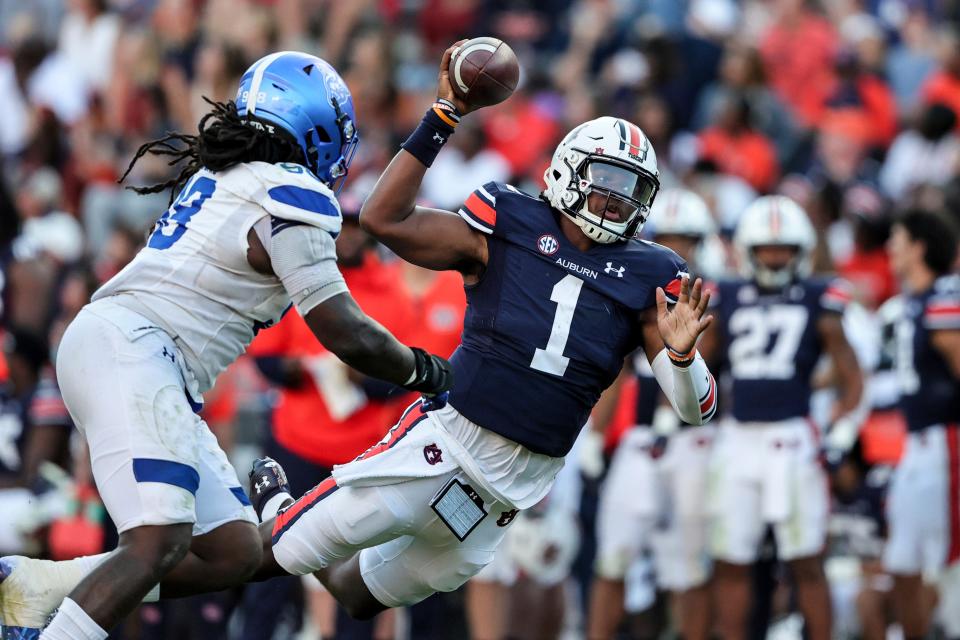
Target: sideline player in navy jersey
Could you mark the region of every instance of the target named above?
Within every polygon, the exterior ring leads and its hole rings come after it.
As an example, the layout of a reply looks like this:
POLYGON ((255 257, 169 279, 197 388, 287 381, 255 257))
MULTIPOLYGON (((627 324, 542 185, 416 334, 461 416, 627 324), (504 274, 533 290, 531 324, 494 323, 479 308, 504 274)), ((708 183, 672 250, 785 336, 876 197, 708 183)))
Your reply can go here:
MULTIPOLYGON (((273 525, 270 572, 315 573, 353 616, 368 617, 385 608, 415 603, 438 591, 455 590, 488 563, 518 511, 533 506, 547 494, 573 442, 603 390, 617 377, 625 357, 640 346, 649 356, 657 381, 686 423, 701 424, 715 411, 715 382, 694 345, 712 319, 704 316, 709 299, 700 282, 690 283, 683 260, 665 247, 632 239, 645 220, 659 186, 655 153, 640 129, 623 120, 606 116, 580 125, 561 141, 546 175, 547 188, 539 198, 493 182, 475 190, 458 214, 416 206, 416 196, 425 172, 468 108, 454 97, 446 72, 452 46, 441 60, 437 101, 383 174, 360 213, 363 227, 407 261, 435 270, 456 269, 464 275, 468 301, 462 343, 451 359, 457 382, 444 408, 414 403, 381 443, 349 464, 334 468, 333 477, 279 512, 273 525)), ((277 485, 272 473, 256 473, 253 480, 264 486, 277 485)), ((286 495, 279 491, 263 506, 262 518, 269 519, 277 498, 286 495)))
MULTIPOLYGON (((597 550, 590 603, 588 638, 598 640, 614 637, 624 613, 624 580, 631 565, 645 548, 653 551, 658 586, 671 592, 677 630, 685 640, 709 638, 711 618, 709 589, 710 563, 706 548, 707 519, 703 501, 713 428, 681 429, 675 413, 664 402, 652 371, 643 353, 636 353, 624 374, 638 376, 635 424, 620 441, 603 484, 597 516, 597 550)), ((697 259, 705 244, 716 232, 716 225, 704 201, 694 193, 683 189, 671 189, 659 194, 652 210, 653 239, 674 250, 699 273, 701 267, 697 259)), ((591 457, 601 457, 604 425, 598 423, 598 411, 581 447, 581 453, 593 450, 591 457)), ((603 403, 616 403, 621 384, 614 384, 604 392, 603 403)), ((580 466, 586 475, 591 466, 602 472, 602 459, 597 462, 586 461, 580 466)))
POLYGON ((848 294, 837 282, 809 277, 810 255, 815 243, 814 231, 804 210, 784 196, 760 197, 742 214, 734 238, 749 277, 720 283, 714 297, 717 316, 716 330, 707 332, 702 348, 707 357, 722 359, 732 381, 729 415, 719 424, 711 466, 710 499, 714 513, 710 544, 714 560, 714 590, 720 634, 727 640, 745 639, 751 598, 750 567, 756 559, 766 525, 773 525, 779 557, 790 565, 797 591, 798 601, 810 640, 826 640, 831 634, 830 597, 822 566, 829 504, 826 476, 820 464, 818 438, 808 417, 812 371, 823 353, 830 356, 841 390, 829 439, 839 441, 842 434, 851 445, 859 426, 854 416, 862 391, 862 376, 854 353, 843 332, 841 316, 848 294))
POLYGON ((908 212, 895 224, 888 246, 891 264, 904 292, 904 312, 895 329, 896 345, 895 363, 901 388, 901 405, 909 430, 905 451, 892 479, 887 507, 889 538, 884 554, 884 567, 894 575, 894 597, 904 636, 909 640, 926 636, 930 621, 929 608, 923 599, 923 571, 942 569, 960 559, 960 447, 958 433, 960 418, 960 276, 951 273, 957 256, 958 232, 953 223, 941 215, 917 210, 908 212))

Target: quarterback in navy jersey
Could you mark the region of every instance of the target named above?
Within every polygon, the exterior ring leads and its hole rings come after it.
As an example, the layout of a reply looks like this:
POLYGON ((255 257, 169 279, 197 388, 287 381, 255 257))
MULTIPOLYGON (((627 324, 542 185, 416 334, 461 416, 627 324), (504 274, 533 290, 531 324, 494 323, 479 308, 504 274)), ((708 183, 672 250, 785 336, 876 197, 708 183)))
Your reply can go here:
POLYGON ((719 284, 715 291, 716 329, 708 331, 702 347, 706 356, 720 361, 730 380, 730 404, 715 439, 709 499, 715 512, 710 537, 721 636, 733 639, 745 637, 750 606, 750 572, 767 526, 773 526, 779 558, 787 562, 794 576, 799 604, 811 640, 827 640, 831 632, 830 598, 822 566, 829 506, 825 474, 820 463, 820 441, 808 417, 813 369, 824 353, 830 357, 840 391, 827 439, 838 448, 851 446, 859 428, 858 411, 863 381, 857 359, 844 334, 840 317, 850 294, 840 283, 809 277, 810 259, 816 236, 805 211, 785 196, 759 197, 741 216, 734 239, 748 277, 719 284))
POLYGON ((701 282, 690 283, 685 264, 672 250, 634 239, 660 187, 654 149, 637 126, 608 116, 579 125, 561 141, 545 177, 547 187, 541 195, 526 194, 506 184, 488 183, 476 189, 457 213, 416 206, 416 198, 423 176, 469 106, 455 97, 446 74, 452 46, 441 61, 437 100, 387 168, 361 210, 361 226, 405 260, 433 270, 456 270, 463 274, 468 303, 461 345, 450 359, 456 381, 446 404, 437 397, 414 403, 380 443, 350 463, 335 468, 331 478, 280 511, 273 526, 272 555, 277 565, 290 574, 316 573, 331 592, 354 616, 368 617, 386 608, 413 604, 436 592, 456 589, 492 560, 495 550, 518 511, 534 506, 548 493, 570 447, 604 389, 617 377, 625 357, 640 346, 649 355, 656 378, 681 417, 689 424, 700 425, 714 413, 715 383, 694 345, 710 322, 701 282))
MULTIPOLYGON (((952 272, 957 257, 958 230, 947 217, 924 211, 909 211, 895 224, 888 246, 891 265, 903 288, 902 314, 895 326, 896 347, 894 361, 900 384, 900 406, 908 426, 907 445, 891 482, 887 508, 889 539, 883 558, 885 569, 894 576, 894 595, 906 639, 924 637, 929 627, 929 614, 922 595, 924 573, 954 564, 960 557, 960 450, 958 434, 960 419, 960 276, 952 272)), ((956 585, 950 585, 941 595, 942 607, 949 617, 944 620, 947 638, 960 636, 956 585)))

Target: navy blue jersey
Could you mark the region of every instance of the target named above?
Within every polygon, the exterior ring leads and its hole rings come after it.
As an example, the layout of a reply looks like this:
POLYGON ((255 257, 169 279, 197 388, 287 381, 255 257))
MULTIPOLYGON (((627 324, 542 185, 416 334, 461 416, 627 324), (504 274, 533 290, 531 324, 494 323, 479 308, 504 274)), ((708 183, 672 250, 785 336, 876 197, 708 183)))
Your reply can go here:
POLYGON ((675 296, 687 265, 673 252, 662 246, 640 240, 596 246, 581 253, 563 235, 553 209, 543 201, 503 184, 489 183, 472 194, 459 213, 470 224, 488 235, 488 262, 480 282, 466 288, 467 304, 462 343, 451 359, 457 382, 449 403, 470 420, 541 454, 565 456, 602 392, 617 377, 625 357, 641 344, 640 311, 655 305, 655 290, 659 285, 675 296))
POLYGON ((720 329, 722 353, 732 382, 731 413, 736 420, 747 422, 771 422, 808 415, 811 390, 811 374, 821 355, 822 347, 817 327, 821 313, 842 312, 850 294, 840 282, 821 279, 808 279, 776 292, 762 291, 753 281, 739 280, 718 283, 712 299, 720 329))
POLYGON ((910 430, 917 431, 931 425, 960 422, 960 382, 950 370, 943 356, 931 343, 931 332, 939 330, 960 330, 960 276, 940 277, 929 290, 917 295, 904 295, 903 316, 895 326, 896 344, 895 362, 901 389, 900 405, 910 430))

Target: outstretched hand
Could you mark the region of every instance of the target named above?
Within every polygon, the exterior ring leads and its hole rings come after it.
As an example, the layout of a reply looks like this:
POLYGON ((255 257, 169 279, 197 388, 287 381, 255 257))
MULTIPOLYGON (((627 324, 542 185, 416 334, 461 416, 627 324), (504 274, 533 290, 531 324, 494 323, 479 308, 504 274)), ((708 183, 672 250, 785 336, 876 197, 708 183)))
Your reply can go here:
POLYGON ((677 303, 669 310, 664 288, 658 287, 656 291, 657 315, 658 328, 665 345, 680 353, 687 353, 693 350, 699 337, 707 328, 713 320, 713 315, 704 316, 709 303, 710 291, 703 291, 702 279, 698 277, 691 288, 690 277, 685 275, 681 281, 681 288, 677 303))
POLYGON ((457 97, 453 90, 449 77, 449 66, 450 60, 453 54, 468 39, 463 39, 446 49, 442 57, 438 77, 437 97, 443 99, 447 100, 454 104, 461 115, 464 115, 474 110, 469 104, 457 97))

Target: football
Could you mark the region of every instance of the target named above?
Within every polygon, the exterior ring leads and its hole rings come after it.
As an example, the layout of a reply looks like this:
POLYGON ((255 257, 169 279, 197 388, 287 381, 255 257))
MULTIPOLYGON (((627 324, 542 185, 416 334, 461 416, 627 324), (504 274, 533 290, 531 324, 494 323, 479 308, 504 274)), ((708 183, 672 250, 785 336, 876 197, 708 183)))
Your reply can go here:
POLYGON ((456 49, 451 56, 448 67, 450 80, 453 90, 457 97, 476 108, 493 105, 503 101, 511 95, 518 84, 520 68, 517 58, 511 47, 501 40, 491 37, 478 37, 469 40, 456 49))

